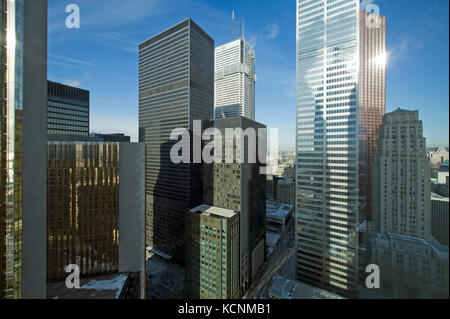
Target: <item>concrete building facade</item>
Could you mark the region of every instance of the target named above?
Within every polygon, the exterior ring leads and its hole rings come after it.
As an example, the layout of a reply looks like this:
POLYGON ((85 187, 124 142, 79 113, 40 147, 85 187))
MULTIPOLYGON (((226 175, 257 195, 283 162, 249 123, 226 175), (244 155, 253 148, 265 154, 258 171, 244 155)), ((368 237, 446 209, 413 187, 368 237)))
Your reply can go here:
POLYGON ((186 298, 193 299, 238 299, 240 295, 239 268, 239 245, 240 233, 239 212, 207 205, 201 205, 186 213, 186 282, 185 286, 186 298))
POLYGON ((370 247, 370 253, 371 263, 378 265, 380 268, 380 289, 375 289, 383 298, 406 299, 449 299, 449 251, 447 247, 420 238, 390 233, 384 234, 378 234, 372 240, 370 247))
POLYGON ((425 152, 426 141, 423 135, 423 126, 418 117, 418 111, 410 111, 399 109, 384 116, 380 132, 379 145, 374 167, 373 188, 373 214, 377 233, 392 233, 429 239, 431 235, 431 194, 429 161, 425 152))

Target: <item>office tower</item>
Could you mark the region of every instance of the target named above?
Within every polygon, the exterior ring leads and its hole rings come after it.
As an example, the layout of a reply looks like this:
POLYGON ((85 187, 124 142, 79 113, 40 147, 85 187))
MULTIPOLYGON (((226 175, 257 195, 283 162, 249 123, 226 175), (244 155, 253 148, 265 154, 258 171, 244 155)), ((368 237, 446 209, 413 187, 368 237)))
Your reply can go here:
POLYGON ((431 206, 432 204, 431 213, 431 233, 433 237, 441 244, 448 247, 449 245, 449 197, 443 197, 433 193, 431 193, 431 206))
POLYGON ((239 299, 239 212, 231 210, 206 205, 202 205, 189 211, 186 215, 186 282, 185 286, 186 298, 193 299, 239 299))
POLYGON ((296 240, 298 244, 296 279, 335 292, 340 295, 350 297, 355 296, 358 268, 358 239, 356 228, 359 217, 359 192, 358 145, 359 140, 358 101, 359 19, 359 1, 319 1, 297 0, 297 117, 296 220, 296 240))
POLYGON ((289 179, 283 179, 278 182, 277 187, 278 188, 277 193, 277 197, 276 201, 279 203, 295 206, 295 183, 293 180, 289 179))
POLYGON ((138 278, 140 292, 144 294, 144 269, 145 265, 144 226, 145 215, 144 182, 143 178, 145 158, 144 145, 135 143, 72 141, 65 141, 63 136, 60 140, 49 141, 47 146, 48 168, 47 201, 48 205, 47 218, 47 281, 65 281, 67 274, 64 267, 73 264, 79 266, 81 276, 92 276, 101 274, 124 273, 135 273, 138 278))
POLYGON ((359 119, 360 127, 359 131, 360 167, 359 180, 360 186, 360 195, 362 203, 360 214, 360 220, 372 219, 371 209, 372 205, 371 196, 371 179, 373 162, 377 151, 378 134, 378 130, 382 122, 382 118, 386 111, 386 62, 387 58, 386 51, 386 17, 365 12, 360 12, 360 62, 358 94, 359 98, 359 119))
POLYGON ((146 245, 176 256, 184 254, 184 215, 186 210, 202 204, 200 164, 173 164, 170 158, 170 150, 177 141, 170 141, 170 133, 177 128, 192 130, 194 120, 205 120, 213 118, 214 48, 214 41, 196 24, 191 19, 187 19, 140 44, 139 49, 139 141, 146 143, 146 245))
POLYGON ((215 114, 215 118, 228 118, 242 116, 255 121, 255 85, 256 81, 255 66, 255 52, 245 40, 242 36, 241 38, 216 48, 215 51, 215 97, 214 102, 215 114))
POLYGON ((107 134, 92 133, 94 134, 91 134, 97 138, 99 138, 106 142, 130 142, 131 140, 130 136, 127 136, 121 133, 107 134))
POLYGON ((383 234, 378 233, 371 239, 370 252, 371 263, 378 265, 380 268, 380 289, 372 289, 371 294, 378 294, 374 296, 386 299, 449 299, 449 251, 448 247, 442 246, 437 243, 420 238, 391 233, 383 234))
POLYGON ((47 39, 47 1, 0 0, 0 74, 1 78, 0 103, 0 135, 0 265, 0 298, 45 298, 45 212, 46 208, 45 193, 46 173, 42 168, 45 164, 46 117, 47 39))
POLYGON ((90 93, 89 91, 50 81, 48 81, 48 134, 55 135, 70 135, 89 136, 89 115, 90 93))
POLYGON ((265 226, 266 200, 265 196, 266 176, 260 171, 266 167, 259 159, 266 158, 266 126, 243 117, 236 118, 220 119, 205 121, 203 125, 204 130, 215 128, 221 134, 220 138, 222 149, 221 153, 213 153, 221 160, 211 164, 203 163, 203 189, 204 203, 212 206, 239 211, 240 227, 240 270, 240 297, 245 295, 263 264, 265 259, 265 226), (238 143, 240 136, 248 134, 243 143, 238 143), (252 153, 256 156, 255 161, 249 160, 252 153), (235 146, 232 151, 229 150, 231 145, 235 146), (235 132, 226 134, 230 130, 235 132), (242 129, 242 134, 237 133, 242 129), (251 131, 255 133, 253 138, 251 131), (259 156, 260 152, 264 157, 259 156))
POLYGON ((429 239, 431 234, 431 197, 429 161, 425 152, 426 143, 423 133, 422 121, 418 120, 418 112, 400 109, 386 114, 383 118, 378 145, 378 149, 374 166, 373 177, 373 215, 377 233, 392 233, 429 239))

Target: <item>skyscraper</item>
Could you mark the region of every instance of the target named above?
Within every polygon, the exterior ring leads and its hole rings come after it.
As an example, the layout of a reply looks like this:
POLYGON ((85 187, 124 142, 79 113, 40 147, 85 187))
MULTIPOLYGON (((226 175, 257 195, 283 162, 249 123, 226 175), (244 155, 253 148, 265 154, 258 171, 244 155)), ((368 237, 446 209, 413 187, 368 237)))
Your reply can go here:
MULTIPOLYGON (((262 136, 258 134, 258 129, 266 129, 264 125, 243 117, 234 117, 236 118, 218 119, 204 122, 204 130, 214 128, 221 132, 222 148, 220 159, 220 163, 203 164, 203 189, 204 203, 216 207, 234 210, 239 212, 240 232, 239 240, 240 244, 240 253, 239 257, 240 265, 239 269, 240 297, 245 295, 263 264, 265 259, 265 231, 266 223, 265 219, 266 209, 265 193, 266 179, 265 174, 261 174, 261 169, 265 167, 257 158, 254 162, 250 160, 251 153, 259 155, 261 142, 266 142, 266 135, 262 136), (244 134, 248 134, 243 143, 237 143, 244 134), (233 151, 227 151, 226 145, 234 145, 233 151), (237 133, 228 135, 227 129, 237 133), (251 131, 257 133, 253 140, 251 131), (241 155, 242 162, 238 159, 241 155), (242 135, 238 134, 242 129, 242 135)), ((266 150, 261 149, 264 159, 266 158, 266 150)))
POLYGON ((431 193, 431 201, 432 205, 431 214, 431 232, 433 237, 441 244, 448 247, 449 245, 449 197, 443 197, 433 193, 431 193))
POLYGON ((187 209, 200 205, 202 200, 200 164, 173 164, 170 158, 171 147, 178 141, 170 141, 171 131, 177 128, 193 129, 193 120, 205 120, 213 118, 214 52, 214 41, 192 19, 187 19, 147 40, 139 45, 139 140, 146 143, 146 245, 171 254, 175 251, 184 254, 184 216, 187 209))
MULTIPOLYGON (((49 141, 47 145, 48 168, 47 201, 48 205, 47 218, 47 281, 64 280, 67 275, 65 267, 72 264, 79 266, 80 276, 119 273, 135 274, 139 295, 144 296, 145 261, 144 230, 145 211, 144 186, 143 178, 145 158, 144 145, 139 143, 98 142, 84 141, 65 141, 66 136, 58 135, 59 140, 49 141)), ((74 137, 68 134, 69 140, 74 137)))
POLYGON ((361 220, 367 219, 371 220, 372 215, 371 184, 372 168, 377 149, 378 134, 378 130, 382 122, 382 118, 386 111, 386 64, 387 60, 386 47, 386 17, 365 12, 360 12, 360 54, 359 85, 358 89, 359 101, 359 119, 360 127, 359 132, 360 154, 359 153, 360 171, 359 175, 360 181, 360 195, 362 202, 360 217, 361 220))
POLYGON ((417 237, 429 240, 431 235, 431 196, 429 160, 426 153, 426 142, 423 136, 423 124, 418 118, 418 111, 399 110, 386 114, 383 118, 383 123, 380 129, 380 134, 373 175, 373 213, 376 231, 380 233, 395 233, 401 235, 417 237))
POLYGON ((89 136, 89 109, 90 93, 89 91, 50 81, 48 81, 48 134, 57 135, 79 135, 89 136))
POLYGON ((255 66, 255 52, 245 40, 242 36, 240 39, 231 42, 215 48, 215 99, 214 103, 215 113, 215 118, 226 118, 242 116, 255 121, 255 85, 256 81, 255 66))
POLYGON ((206 205, 202 205, 189 211, 186 215, 186 259, 188 260, 186 264, 186 286, 185 284, 186 297, 190 299, 237 299, 240 295, 239 272, 239 238, 240 234, 239 229, 239 212, 231 210, 206 205))
POLYGON ((359 171, 358 167, 359 155, 358 83, 359 53, 359 0, 334 1, 316 0, 297 0, 297 151, 296 230, 298 247, 297 258, 297 279, 349 297, 355 296, 358 268, 358 239, 356 228, 359 217, 359 171))
POLYGON ((0 0, 0 73, 1 80, 0 89, 0 207, 0 298, 45 298, 46 211, 45 188, 46 181, 45 166, 47 77, 47 1, 0 0))

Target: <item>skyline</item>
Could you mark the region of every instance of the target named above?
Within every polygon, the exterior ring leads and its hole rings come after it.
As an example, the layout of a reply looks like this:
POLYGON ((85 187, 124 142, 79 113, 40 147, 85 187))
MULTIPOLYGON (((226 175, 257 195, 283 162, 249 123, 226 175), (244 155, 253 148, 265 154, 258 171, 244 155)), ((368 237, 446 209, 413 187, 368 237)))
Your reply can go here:
MULTIPOLYGON (((91 94, 91 106, 92 131, 105 133, 122 132, 137 140, 138 122, 138 44, 188 17, 197 22, 215 41, 216 47, 232 40, 231 13, 234 9, 237 17, 245 18, 245 38, 256 50, 256 121, 279 129, 280 145, 281 150, 293 150, 295 137, 295 1, 279 3, 265 2, 261 8, 256 1, 218 3, 196 0, 189 0, 176 3, 172 0, 131 0, 124 4, 117 0, 103 1, 70 1, 79 5, 81 13, 81 29, 66 29, 64 23, 66 18, 65 7, 70 2, 59 0, 49 0, 49 36, 48 75, 49 79, 89 90, 91 94)), ((387 16, 387 45, 388 55, 387 78, 387 113, 400 107, 418 111, 424 123, 424 131, 428 147, 449 146, 448 135, 441 132, 448 131, 448 30, 448 2, 437 1, 415 1, 413 7, 405 0, 393 1, 371 1, 380 6, 381 14, 387 16), (408 14, 405 14, 404 6, 408 6, 408 14)))

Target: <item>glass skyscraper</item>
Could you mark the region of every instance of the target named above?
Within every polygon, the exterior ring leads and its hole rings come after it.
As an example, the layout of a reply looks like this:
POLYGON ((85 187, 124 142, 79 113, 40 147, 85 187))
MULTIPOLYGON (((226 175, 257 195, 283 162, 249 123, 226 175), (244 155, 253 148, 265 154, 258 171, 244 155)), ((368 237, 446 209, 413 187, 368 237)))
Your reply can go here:
POLYGON ((297 164, 296 217, 297 263, 297 279, 349 297, 355 296, 358 272, 358 239, 356 228, 359 217, 359 176, 358 161, 359 133, 358 80, 359 58, 359 0, 297 0, 297 130, 296 134, 297 164))
POLYGON ((1 145, 0 154, 0 281, 0 298, 22 298, 22 223, 23 201, 22 194, 23 178, 23 62, 23 43, 24 35, 23 30, 24 4, 22 0, 9 1, 0 0, 0 74, 1 78, 0 89, 0 141, 1 145))
POLYGON ((140 44, 139 49, 139 140, 146 143, 146 245, 165 252, 179 256, 184 253, 184 216, 186 210, 200 205, 202 200, 200 164, 176 164, 171 161, 170 155, 171 147, 178 142, 170 139, 171 131, 178 128, 193 130, 193 120, 208 120, 213 117, 214 51, 214 40, 195 23, 191 19, 187 19, 140 44))
POLYGON ((89 91, 50 81, 48 81, 48 134, 57 135, 66 135, 89 136, 89 107, 90 93, 89 91))

